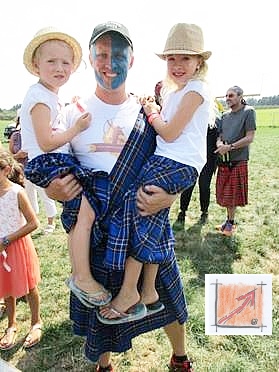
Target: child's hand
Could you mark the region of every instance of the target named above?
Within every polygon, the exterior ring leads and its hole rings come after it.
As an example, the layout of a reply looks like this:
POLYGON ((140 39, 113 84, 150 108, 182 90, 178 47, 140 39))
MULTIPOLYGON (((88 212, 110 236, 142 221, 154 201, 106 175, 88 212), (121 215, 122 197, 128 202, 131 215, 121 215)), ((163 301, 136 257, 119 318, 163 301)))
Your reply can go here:
POLYGON ((142 105, 144 109, 145 114, 148 115, 152 113, 159 113, 160 111, 160 106, 157 105, 155 101, 154 97, 148 96, 149 97, 144 96, 139 99, 139 100, 142 105))
POLYGON ((77 120, 76 124, 75 124, 79 131, 79 132, 83 131, 89 127, 91 120, 91 114, 89 113, 85 113, 77 120))

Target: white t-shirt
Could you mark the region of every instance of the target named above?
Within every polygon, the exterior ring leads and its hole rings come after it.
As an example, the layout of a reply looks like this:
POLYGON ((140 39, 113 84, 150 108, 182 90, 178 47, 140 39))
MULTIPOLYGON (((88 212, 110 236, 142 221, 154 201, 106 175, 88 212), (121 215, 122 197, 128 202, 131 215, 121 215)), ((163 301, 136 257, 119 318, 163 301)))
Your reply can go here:
MULTIPOLYGON (((36 104, 41 103, 49 107, 51 116, 51 124, 53 131, 65 132, 66 128, 63 111, 64 109, 64 104, 59 99, 58 95, 49 90, 40 83, 36 83, 29 88, 21 106, 20 119, 21 127, 22 145, 22 149, 28 153, 28 160, 32 160, 35 157, 44 153, 40 148, 37 141, 32 122, 31 112, 36 104)), ((69 144, 66 144, 52 152, 57 152, 68 153, 70 148, 69 144)))
POLYGON ((87 112, 91 113, 92 119, 89 127, 74 138, 71 142, 73 153, 78 159, 83 167, 92 168, 96 171, 101 170, 110 173, 116 161, 134 126, 141 107, 136 101, 135 97, 131 96, 123 103, 119 105, 113 105, 107 104, 102 101, 94 94, 89 98, 85 100, 79 100, 78 105, 73 104, 66 107, 66 119, 68 126, 72 126, 82 113, 78 108, 79 104, 87 112))
POLYGON ((157 143, 155 154, 169 158, 179 162, 185 164, 195 167, 199 174, 206 162, 206 141, 207 129, 210 118, 211 99, 208 87, 206 83, 200 80, 192 80, 181 90, 169 94, 164 101, 161 113, 162 119, 167 122, 170 121, 176 112, 179 104, 186 93, 192 91, 197 92, 203 98, 203 102, 195 112, 191 120, 183 130, 180 136, 172 142, 166 142, 158 135, 156 139, 157 143))

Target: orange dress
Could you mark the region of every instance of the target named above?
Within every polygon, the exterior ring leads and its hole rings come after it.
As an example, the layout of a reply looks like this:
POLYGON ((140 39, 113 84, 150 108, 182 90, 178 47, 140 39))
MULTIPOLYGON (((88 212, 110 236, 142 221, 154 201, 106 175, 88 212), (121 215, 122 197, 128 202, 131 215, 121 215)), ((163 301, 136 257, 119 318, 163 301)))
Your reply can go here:
MULTIPOLYGON (((29 234, 11 243, 6 249, 7 257, 6 261, 11 270, 7 271, 4 264, 4 256, 0 253, 0 298, 11 296, 18 298, 27 294, 41 281, 39 261, 31 236, 29 234)), ((18 193, 22 188, 20 185, 14 184, 4 195, 0 197, 0 238, 4 237, 17 230, 25 224, 25 219, 18 206, 18 193)))

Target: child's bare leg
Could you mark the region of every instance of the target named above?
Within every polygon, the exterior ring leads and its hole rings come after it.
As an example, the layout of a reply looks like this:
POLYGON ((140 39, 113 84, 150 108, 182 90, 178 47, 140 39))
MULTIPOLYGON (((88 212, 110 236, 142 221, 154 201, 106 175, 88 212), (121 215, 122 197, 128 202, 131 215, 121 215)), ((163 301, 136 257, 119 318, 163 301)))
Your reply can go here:
POLYGON ((14 344, 16 336, 16 329, 17 325, 16 320, 16 298, 14 297, 8 297, 6 298, 5 299, 6 311, 8 318, 8 325, 7 330, 0 340, 0 346, 2 350, 9 349, 14 344))
MULTIPOLYGON (((95 214, 89 203, 85 197, 82 197, 82 199, 76 225, 73 228, 69 235, 69 244, 70 256, 72 263, 73 269, 73 273, 74 281, 77 286, 84 291, 90 293, 100 292, 103 288, 92 276, 90 268, 90 253, 89 255, 91 230, 95 219, 95 214)), ((106 294, 103 295, 106 297, 106 294)))
POLYGON ((34 326, 35 324, 39 324, 43 321, 41 321, 40 312, 40 297, 39 292, 37 286, 30 290, 30 291, 27 295, 27 300, 30 308, 31 314, 31 326, 34 326))
POLYGON ((31 325, 30 330, 28 334, 25 339, 23 346, 25 348, 29 348, 40 342, 42 334, 42 321, 40 315, 40 297, 39 292, 37 286, 30 290, 31 291, 27 294, 27 298, 31 313, 31 325))
POLYGON ((17 324, 16 319, 16 298, 11 296, 6 298, 5 299, 6 311, 8 319, 8 328, 12 327, 16 327, 17 324))
POLYGON ((155 283, 159 265, 157 264, 144 264, 143 269, 143 281, 141 295, 141 302, 142 302, 146 305, 151 304, 155 302, 159 299, 159 296, 156 290, 155 283))
MULTIPOLYGON (((119 312, 125 312, 132 306, 139 302, 140 298, 140 294, 139 294, 137 286, 143 265, 142 263, 136 260, 132 257, 128 257, 125 264, 125 270, 123 283, 121 288, 117 296, 111 301, 110 305, 114 308, 119 312)), ((115 314, 109 310, 109 307, 105 307, 100 310, 101 315, 108 319, 115 318, 115 314)))

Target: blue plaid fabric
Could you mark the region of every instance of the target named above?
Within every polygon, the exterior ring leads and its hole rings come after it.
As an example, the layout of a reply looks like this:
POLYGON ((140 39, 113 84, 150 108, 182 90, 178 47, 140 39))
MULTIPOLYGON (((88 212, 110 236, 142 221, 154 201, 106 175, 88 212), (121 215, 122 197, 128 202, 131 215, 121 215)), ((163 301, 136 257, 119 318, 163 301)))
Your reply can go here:
MULTIPOLYGON (((83 193, 94 210, 96 215, 95 227, 92 236, 94 244, 98 244, 102 239, 103 233, 100 225, 107 212, 110 198, 110 182, 108 178, 108 173, 99 171, 95 173, 90 169, 81 166, 77 159, 73 156, 69 154, 59 153, 46 153, 38 156, 27 163, 24 169, 25 177, 33 183, 43 188, 47 187, 52 180, 70 173, 74 175, 83 187, 83 193)), ((61 220, 64 228, 67 234, 76 223, 81 201, 82 193, 75 198, 69 201, 63 202, 63 211, 61 215, 61 220)))
POLYGON ((143 217, 138 213, 136 202, 136 195, 137 191, 140 186, 153 185, 159 186, 169 193, 174 194, 179 193, 195 184, 198 176, 197 170, 192 167, 161 156, 153 155, 141 169, 138 177, 124 197, 124 202, 112 215, 110 219, 105 264, 110 270, 124 270, 128 243, 130 243, 130 247, 129 254, 139 261, 145 263, 149 263, 160 264, 168 260, 174 248, 175 241, 168 217, 169 209, 162 210, 155 215, 143 217))
MULTIPOLYGON (((135 322, 118 325, 105 325, 97 321, 95 309, 85 308, 72 293, 70 303, 70 317, 73 322, 73 329, 75 334, 85 337, 85 353, 87 358, 93 362, 97 362, 101 354, 107 352, 124 352, 132 347, 132 339, 139 335, 171 323, 176 320, 181 324, 185 322, 188 316, 186 303, 183 291, 182 283, 175 257, 174 250, 172 250, 168 260, 160 265, 156 281, 156 287, 162 301, 165 305, 165 310, 135 322)), ((111 184, 111 196, 108 216, 114 212, 123 202, 124 195, 137 177, 141 169, 153 153, 155 148, 155 133, 153 129, 146 121, 146 117, 140 112, 137 121, 109 177, 111 184)), ((124 271, 117 270, 111 271, 104 267, 107 239, 104 231, 102 243, 95 245, 91 244, 90 260, 92 276, 112 292, 113 296, 117 295, 123 281, 124 271)))

